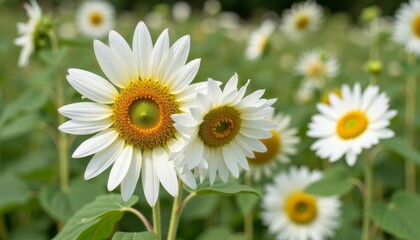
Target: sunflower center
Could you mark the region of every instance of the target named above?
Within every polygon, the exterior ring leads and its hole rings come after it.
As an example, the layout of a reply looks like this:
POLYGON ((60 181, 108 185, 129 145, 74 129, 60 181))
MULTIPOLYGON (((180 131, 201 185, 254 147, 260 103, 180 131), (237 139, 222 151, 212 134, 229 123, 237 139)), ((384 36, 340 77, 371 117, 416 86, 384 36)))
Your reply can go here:
POLYGON ((308 16, 304 15, 302 15, 298 17, 295 21, 295 25, 297 29, 301 30, 305 29, 308 25, 309 24, 309 20, 308 16))
POLYGON ((241 122, 240 113, 235 108, 228 106, 223 106, 210 110, 204 117, 202 122, 199 127, 199 135, 203 142, 207 145, 211 147, 219 147, 229 143, 236 135, 240 131, 241 122))
POLYGON ((266 146, 267 150, 266 152, 254 152, 255 157, 253 158, 248 158, 248 162, 253 165, 260 165, 268 163, 274 160, 277 155, 281 150, 281 140, 280 136, 278 132, 274 130, 271 130, 272 136, 271 138, 263 139, 259 140, 266 146))
POLYGON ((101 13, 97 12, 93 12, 89 17, 90 22, 94 25, 97 26, 102 24, 103 20, 103 15, 101 13))
POLYGON ((318 78, 323 77, 325 73, 325 68, 324 63, 320 61, 317 61, 310 64, 307 69, 307 74, 309 77, 318 78))
POLYGON ((302 192, 294 192, 287 197, 284 206, 284 210, 291 221, 297 224, 307 224, 312 222, 316 218, 317 214, 317 205, 316 198, 309 194, 302 192))
POLYGON ((170 93, 168 89, 159 83, 149 80, 144 80, 140 81, 134 81, 119 94, 116 99, 113 106, 113 114, 114 126, 121 136, 126 142, 142 149, 150 149, 165 144, 167 140, 174 136, 175 130, 173 126, 173 121, 170 116, 179 112, 178 104, 175 100, 174 95, 170 93))
POLYGON ((413 20, 411 25, 412 31, 415 35, 415 36, 420 38, 420 14, 419 14, 415 16, 414 20, 413 20))
POLYGON ((344 115, 338 122, 336 130, 338 135, 343 139, 351 139, 356 137, 363 133, 366 129, 368 125, 368 121, 367 117, 363 112, 357 111, 353 111, 344 115))

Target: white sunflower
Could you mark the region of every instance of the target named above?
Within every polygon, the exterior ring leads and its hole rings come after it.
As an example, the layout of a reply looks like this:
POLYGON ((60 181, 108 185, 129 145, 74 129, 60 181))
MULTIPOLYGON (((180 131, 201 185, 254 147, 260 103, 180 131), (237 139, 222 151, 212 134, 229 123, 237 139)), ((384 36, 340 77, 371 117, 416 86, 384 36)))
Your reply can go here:
POLYGON ((351 166, 355 164, 357 156, 361 153, 363 149, 367 149, 378 143, 380 139, 386 139, 394 136, 394 132, 388 128, 390 121, 397 113, 395 110, 389 110, 389 99, 385 93, 379 93, 379 87, 375 86, 368 86, 362 94, 360 84, 355 84, 353 90, 347 85, 343 85, 341 89, 341 96, 334 94, 329 94, 329 104, 319 103, 317 107, 321 114, 313 115, 307 135, 319 139, 312 144, 311 149, 315 151, 318 156, 322 158, 327 158, 332 162, 336 161, 345 155, 347 163, 351 166))
POLYGON ((19 57, 18 64, 19 67, 24 67, 28 64, 31 54, 35 51, 36 47, 36 40, 37 42, 36 36, 37 30, 42 18, 42 13, 41 9, 38 4, 35 0, 31 0, 29 4, 25 2, 24 7, 26 9, 29 19, 27 23, 20 23, 22 22, 17 23, 18 34, 22 36, 17 37, 14 41, 15 44, 22 47, 22 50, 19 57))
POLYGON ((291 162, 289 156, 297 154, 296 144, 299 144, 299 139, 296 135, 299 129, 295 128, 290 128, 291 118, 290 116, 279 113, 276 115, 271 115, 268 120, 275 124, 275 129, 271 130, 272 137, 264 139, 261 139, 262 143, 266 146, 267 150, 266 152, 254 152, 255 156, 252 158, 248 158, 248 162, 250 166, 250 171, 247 173, 252 175, 254 180, 259 181, 263 174, 268 177, 272 175, 273 170, 275 170, 278 161, 286 164, 291 162))
POLYGON ((228 180, 229 172, 237 179, 241 168, 249 170, 247 157, 254 157, 254 152, 263 152, 267 150, 266 146, 258 139, 271 138, 270 130, 276 126, 269 121, 264 119, 272 113, 273 109, 271 106, 275 101, 275 99, 260 99, 264 92, 263 90, 259 90, 245 97, 244 96, 247 86, 249 82, 238 90, 237 87, 238 77, 235 73, 227 83, 223 91, 214 80, 208 79, 207 94, 198 93, 195 107, 190 108, 190 113, 178 114, 172 116, 175 122, 175 128, 185 136, 189 141, 182 151, 184 157, 181 164, 187 166, 188 169, 193 169, 201 164, 208 165, 208 172, 211 185, 215 180, 217 172, 224 183, 228 180))
POLYGON ((320 6, 314 2, 310 1, 307 1, 302 3, 296 3, 292 5, 291 9, 285 11, 282 18, 281 28, 286 35, 290 38, 294 40, 299 40, 309 32, 313 32, 319 29, 322 19, 322 10, 320 6))
POLYGON ((399 43, 403 45, 407 51, 420 55, 420 0, 410 0, 409 3, 402 3, 401 7, 397 10, 396 14, 396 18, 394 28, 394 39, 399 43))
POLYGON ((106 36, 110 30, 114 27, 115 21, 115 10, 113 6, 109 2, 102 0, 91 0, 82 3, 77 12, 77 25, 82 34, 88 37, 95 38, 100 38, 106 36))
POLYGON ((334 230, 338 227, 340 218, 340 207, 341 203, 337 197, 320 197, 304 192, 304 189, 313 182, 321 178, 322 174, 318 171, 311 171, 305 167, 298 168, 292 167, 288 173, 281 173, 274 178, 274 184, 267 185, 265 189, 265 193, 262 200, 262 215, 263 223, 268 226, 269 232, 276 235, 276 239, 287 240, 306 240, 325 239, 333 236, 334 230))
POLYGON ((325 82, 325 80, 331 79, 337 76, 339 67, 336 57, 322 50, 314 50, 303 54, 300 58, 295 68, 297 73, 302 76, 307 80, 309 85, 310 85, 314 88, 321 88, 325 82))
POLYGON ((269 46, 270 38, 274 31, 275 27, 275 22, 271 20, 265 20, 258 29, 251 33, 245 53, 245 57, 249 60, 252 60, 260 58, 263 54, 267 52, 269 46))
POLYGON ((145 197, 150 205, 154 206, 158 197, 160 183, 172 196, 176 196, 178 191, 177 174, 190 187, 195 187, 195 180, 191 172, 185 171, 177 167, 176 161, 169 161, 170 154, 183 146, 183 139, 173 126, 172 114, 186 112, 193 104, 198 90, 205 88, 205 83, 189 85, 199 69, 200 59, 195 59, 186 64, 190 46, 190 36, 183 36, 170 47, 168 31, 163 31, 153 47, 150 34, 145 24, 140 21, 135 30, 133 40, 133 50, 117 32, 111 31, 109 35, 109 47, 97 40, 94 41, 94 51, 99 64, 109 81, 93 73, 78 69, 69 69, 68 81, 79 93, 95 102, 82 102, 70 104, 60 108, 59 112, 72 120, 61 125, 59 129, 64 132, 77 135, 97 134, 83 142, 73 153, 73 158, 80 158, 95 154, 85 170, 85 179, 90 179, 100 174, 112 165, 108 182, 108 190, 111 191, 121 184, 121 192, 123 200, 127 201, 131 197, 141 174, 145 197))

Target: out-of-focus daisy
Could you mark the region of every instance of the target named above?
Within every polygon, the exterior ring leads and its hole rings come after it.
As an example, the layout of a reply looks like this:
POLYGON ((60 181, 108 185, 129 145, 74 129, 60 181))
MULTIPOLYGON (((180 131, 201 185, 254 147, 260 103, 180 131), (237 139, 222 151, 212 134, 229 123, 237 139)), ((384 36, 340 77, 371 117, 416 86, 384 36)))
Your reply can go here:
POLYGON ((300 85, 297 91, 296 90, 295 98, 296 102, 300 104, 304 104, 309 102, 313 100, 315 95, 315 88, 313 85, 312 81, 310 81, 306 79, 304 79, 304 80, 300 85))
POLYGON ((108 182, 108 190, 111 191, 121 184, 121 192, 123 200, 128 200, 131 196, 141 175, 145 196, 149 204, 153 207, 158 198, 160 183, 172 196, 176 196, 178 191, 177 174, 189 186, 195 187, 195 179, 189 171, 182 171, 175 165, 175 161, 169 161, 170 153, 175 151, 182 146, 182 138, 173 125, 172 114, 186 112, 194 103, 195 97, 200 87, 204 89, 204 83, 190 85, 198 70, 201 60, 196 59, 186 63, 190 46, 190 38, 186 36, 182 37, 170 47, 168 31, 163 31, 153 47, 150 34, 145 24, 141 21, 136 28, 133 39, 133 50, 117 32, 111 31, 109 35, 109 47, 97 40, 94 41, 95 54, 99 64, 109 81, 93 73, 78 69, 69 69, 68 82, 81 94, 94 102, 81 102, 67 105, 60 108, 59 112, 72 120, 61 125, 59 129, 64 132, 77 135, 97 134, 83 142, 73 153, 73 158, 80 158, 95 154, 85 170, 85 179, 90 179, 98 175, 112 165, 108 182))
POLYGON ((337 59, 332 55, 323 50, 314 50, 303 54, 300 58, 296 66, 296 72, 301 75, 306 79, 311 82, 312 86, 316 88, 320 88, 324 85, 325 80, 333 78, 337 76, 339 67, 337 59))
POLYGON ((313 115, 307 135, 319 139, 312 144, 311 149, 316 151, 317 155, 322 158, 327 158, 332 162, 336 161, 345 155, 346 161, 350 166, 354 165, 357 157, 363 149, 367 149, 378 143, 380 139, 386 139, 394 136, 394 132, 386 127, 390 124, 390 120, 398 113, 394 110, 389 110, 389 99, 385 93, 379 93, 379 88, 376 86, 368 86, 362 94, 360 85, 356 84, 352 90, 348 85, 343 85, 341 89, 341 97, 334 94, 329 95, 329 104, 319 103, 317 107, 321 114, 313 115))
POLYGON ((321 178, 322 174, 318 171, 311 171, 304 166, 299 169, 292 167, 288 173, 281 173, 274 178, 274 184, 266 186, 265 193, 262 200, 262 217, 264 224, 268 226, 270 232, 276 235, 276 239, 288 240, 291 239, 295 240, 326 239, 333 236, 334 230, 338 227, 340 218, 340 200, 336 197, 320 197, 304 192, 304 189, 313 182, 321 178))
POLYGON ((398 42, 404 46, 407 51, 420 55, 420 0, 412 0, 408 3, 402 3, 402 4, 396 13, 396 19, 394 29, 394 39, 398 42))
POLYGON ((265 53, 266 53, 269 46, 270 38, 275 28, 275 23, 271 20, 265 20, 258 29, 251 33, 245 53, 246 58, 250 60, 258 59, 259 58, 265 53))
POLYGON ((259 181, 263 174, 268 177, 271 175, 277 164, 276 162, 278 161, 282 163, 289 163, 290 161, 289 155, 295 155, 297 150, 295 146, 299 142, 299 138, 296 136, 297 132, 297 128, 290 128, 290 124, 291 120, 290 116, 279 113, 274 116, 272 115, 267 119, 275 124, 276 128, 270 131, 272 135, 272 137, 264 139, 261 139, 262 143, 266 146, 267 150, 266 152, 254 152, 255 156, 252 158, 248 158, 248 162, 250 166, 250 171, 247 173, 251 174, 254 180, 259 181))
POLYGON ((187 2, 179 1, 181 2, 177 2, 173 5, 172 12, 173 19, 177 22, 181 23, 186 21, 190 17, 191 11, 191 7, 187 2))
POLYGON ((197 94, 196 106, 189 109, 191 113, 176 114, 172 116, 175 122, 175 128, 190 140, 182 151, 184 157, 181 164, 187 166, 189 170, 196 167, 203 161, 207 163, 211 185, 215 180, 217 172, 224 183, 228 180, 229 172, 236 178, 238 177, 241 169, 249 170, 247 157, 254 157, 254 152, 263 152, 267 150, 265 146, 259 139, 270 138, 272 133, 268 132, 276 126, 272 123, 264 119, 271 114, 274 108, 270 107, 276 100, 272 99, 268 100, 259 98, 264 94, 263 90, 257 91, 245 97, 244 96, 248 83, 238 90, 237 88, 238 78, 235 73, 227 83, 223 92, 214 80, 208 79, 208 94, 197 94))
POLYGON ((31 0, 29 4, 25 2, 24 7, 26 9, 29 19, 27 23, 23 23, 21 22, 17 23, 18 34, 22 36, 17 37, 14 41, 15 44, 22 47, 22 50, 19 57, 18 64, 19 67, 25 67, 28 63, 31 55, 38 49, 44 47, 49 44, 49 39, 48 32, 51 28, 51 22, 49 18, 43 17, 41 9, 38 4, 35 0, 31 0))
POLYGON ((282 18, 281 28, 288 37, 294 40, 299 40, 307 33, 316 31, 319 27, 322 20, 322 10, 320 6, 314 2, 310 1, 308 1, 301 3, 296 3, 292 5, 291 9, 285 11, 282 18))
POLYGON ((105 36, 113 27, 115 23, 115 10, 113 6, 109 2, 101 0, 90 0, 82 3, 79 8, 77 14, 77 25, 81 32, 86 36, 93 38, 100 38, 105 36))
POLYGON ((73 22, 65 22, 60 25, 58 33, 63 38, 70 39, 76 37, 77 32, 76 29, 76 28, 73 22))
POLYGON ((203 8, 203 12, 208 15, 211 16, 213 16, 217 14, 221 11, 221 5, 219 1, 217 0, 207 0, 204 4, 203 8))

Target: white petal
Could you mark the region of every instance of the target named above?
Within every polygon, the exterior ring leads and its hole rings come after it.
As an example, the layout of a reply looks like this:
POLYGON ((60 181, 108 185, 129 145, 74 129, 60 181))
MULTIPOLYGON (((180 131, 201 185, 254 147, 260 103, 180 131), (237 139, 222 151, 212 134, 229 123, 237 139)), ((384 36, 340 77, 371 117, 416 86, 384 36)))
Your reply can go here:
POLYGON ((113 103, 115 98, 118 94, 118 91, 108 81, 101 77, 97 75, 84 70, 76 69, 68 69, 69 75, 67 75, 67 79, 74 89, 76 89, 79 93, 88 98, 99 103, 113 103))
POLYGON ((107 129, 103 131, 102 131, 90 138, 83 142, 74 152, 72 156, 74 158, 80 158, 88 156, 103 150, 113 143, 117 138, 118 136, 118 132, 117 132, 113 129, 107 129))
POLYGON ((121 192, 122 198, 124 201, 128 201, 134 192, 138 181, 139 179, 142 163, 142 155, 140 150, 136 148, 133 148, 133 152, 131 162, 131 164, 127 173, 124 179, 121 183, 121 192))
POLYGON ((349 166, 354 166, 355 163, 357 159, 357 155, 351 151, 348 151, 346 154, 346 161, 349 166))
POLYGON ((106 119, 95 121, 88 121, 90 122, 82 121, 70 120, 60 125, 58 129, 63 132, 75 135, 85 135, 95 133, 106 129, 110 127, 113 123, 112 119, 108 118, 106 119))
POLYGON ((117 57, 121 64, 124 68, 127 73, 130 80, 137 80, 138 78, 138 70, 133 52, 132 52, 130 47, 125 40, 121 35, 114 31, 109 32, 109 43, 112 50, 117 57))
POLYGON ((142 179, 142 183, 144 191, 145 197, 150 206, 152 207, 155 205, 158 198, 159 192, 159 180, 156 174, 153 164, 152 153, 150 150, 146 150, 143 154, 143 160, 142 164, 143 164, 141 171, 142 179))
POLYGON ((160 35, 157 40, 155 45, 151 53, 149 70, 151 75, 151 78, 155 80, 160 79, 162 79, 164 73, 163 71, 164 67, 166 64, 169 51, 169 38, 168 31, 166 28, 160 35))
POLYGON ((63 115, 74 120, 85 121, 92 121, 101 120, 107 118, 111 116, 113 112, 111 107, 102 104, 91 102, 80 102, 66 105, 59 108, 58 111, 63 115))
POLYGON ((192 82, 192 81, 195 77, 198 71, 200 65, 201 59, 196 59, 191 61, 187 64, 182 67, 175 73, 173 77, 170 81, 173 89, 172 89, 174 93, 177 93, 182 90, 192 82))
POLYGON ((165 71, 165 73, 163 79, 168 79, 181 67, 185 64, 189 53, 190 45, 190 37, 188 36, 183 36, 173 44, 173 45, 170 49, 170 53, 165 71))
POLYGON ((143 79, 147 79, 150 78, 149 63, 150 55, 153 48, 151 37, 146 25, 142 21, 137 24, 134 34, 133 39, 133 50, 137 63, 140 77, 143 79))
POLYGON ((239 169, 237 163, 236 157, 232 150, 227 146, 228 147, 223 147, 222 149, 224 161, 229 170, 235 178, 238 178, 239 176, 239 169))
POLYGON ((129 145, 126 145, 123 149, 114 163, 109 176, 107 187, 108 187, 108 191, 111 191, 115 189, 123 180, 125 178, 131 164, 132 157, 133 151, 133 146, 129 145))
POLYGON ((173 161, 169 161, 169 156, 167 152, 160 147, 154 149, 153 154, 153 162, 156 173, 162 185, 167 191, 169 193, 173 196, 176 197, 178 194, 178 184, 176 172, 174 168, 174 163, 173 161))

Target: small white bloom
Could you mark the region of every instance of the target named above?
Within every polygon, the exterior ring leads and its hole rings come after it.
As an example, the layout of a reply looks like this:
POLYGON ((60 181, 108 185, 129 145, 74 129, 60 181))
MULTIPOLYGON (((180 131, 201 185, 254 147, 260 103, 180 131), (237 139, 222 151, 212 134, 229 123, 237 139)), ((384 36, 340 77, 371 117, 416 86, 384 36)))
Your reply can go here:
POLYGON ((394 39, 405 47, 406 51, 414 53, 420 56, 420 0, 410 0, 410 3, 402 3, 401 7, 397 10, 396 15, 396 19, 394 29, 394 39))
POLYGON ((313 32, 319 29, 322 19, 322 10, 320 6, 314 2, 310 1, 305 1, 307 2, 293 4, 290 10, 286 10, 282 17, 282 21, 281 28, 288 37, 294 40, 300 40, 303 36, 309 32, 313 32))
POLYGON ((251 34, 249 39, 247 49, 246 47, 245 55, 247 59, 252 60, 260 58, 267 50, 270 43, 270 38, 274 31, 276 25, 274 21, 270 20, 265 20, 258 29, 257 29, 251 34))
POLYGON ((227 82, 223 92, 214 80, 209 79, 207 83, 207 94, 198 93, 195 107, 190 108, 190 113, 178 114, 171 116, 175 122, 175 128, 186 137, 189 141, 182 151, 184 157, 181 164, 189 169, 193 169, 201 164, 208 165, 208 171, 211 185, 215 180, 217 172, 224 183, 228 180, 229 172, 238 179, 241 168, 249 171, 249 165, 246 157, 254 157, 254 152, 263 152, 267 150, 266 146, 258 139, 271 138, 270 130, 276 125, 264 119, 274 111, 271 105, 276 101, 273 99, 268 100, 259 98, 264 94, 264 90, 259 90, 245 97, 244 96, 248 83, 239 89, 237 89, 238 78, 236 74, 227 82))
POLYGON ((274 183, 266 186, 264 195, 262 201, 262 215, 263 223, 268 226, 270 232, 276 235, 276 239, 283 240, 305 240, 326 239, 334 235, 334 230, 338 227, 340 218, 340 207, 341 203, 337 197, 320 197, 303 192, 307 186, 313 182, 321 178, 322 174, 318 171, 311 171, 305 167, 298 168, 292 167, 288 173, 281 173, 274 178, 274 183))
POLYGON ((358 155, 365 149, 371 148, 374 145, 378 144, 380 139, 386 139, 394 136, 394 132, 386 127, 390 124, 390 120, 398 113, 394 110, 389 110, 389 99, 385 93, 379 93, 379 86, 368 86, 364 92, 361 92, 360 84, 355 84, 353 90, 347 85, 343 85, 341 89, 341 96, 334 94, 329 94, 329 104, 323 103, 319 103, 317 107, 320 113, 313 116, 311 121, 307 135, 311 137, 319 139, 312 144, 311 149, 315 151, 318 156, 322 158, 327 158, 332 162, 339 160, 344 154, 348 165, 353 166, 355 163, 358 155))
POLYGON ((110 30, 114 27, 115 21, 115 10, 113 6, 109 2, 102 0, 91 0, 83 3, 79 8, 77 14, 77 25, 80 31, 86 36, 93 38, 100 38, 106 36, 110 30))
POLYGON ((255 156, 252 158, 247 158, 250 165, 250 170, 248 173, 252 176, 254 180, 259 181, 262 175, 269 177, 273 172, 276 168, 277 162, 286 163, 290 163, 290 158, 288 156, 295 155, 297 151, 296 146, 299 142, 299 139, 296 135, 298 131, 297 128, 290 128, 291 118, 290 116, 279 113, 276 115, 271 115, 267 119, 271 122, 275 124, 275 129, 271 130, 272 137, 261 140, 267 148, 267 152, 254 152, 255 156))
POLYGON ((172 11, 172 15, 174 20, 179 23, 185 22, 190 17, 191 11, 191 7, 187 2, 179 1, 181 2, 176 2, 173 6, 172 11))
POLYGON ((217 0, 207 0, 204 4, 203 8, 203 12, 210 16, 212 16, 218 14, 221 10, 221 5, 219 1, 217 0))

